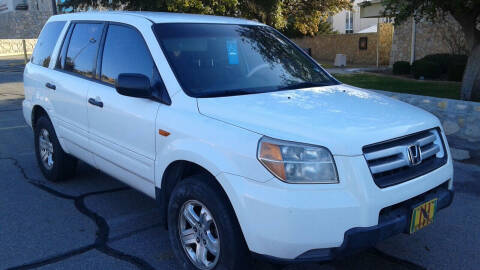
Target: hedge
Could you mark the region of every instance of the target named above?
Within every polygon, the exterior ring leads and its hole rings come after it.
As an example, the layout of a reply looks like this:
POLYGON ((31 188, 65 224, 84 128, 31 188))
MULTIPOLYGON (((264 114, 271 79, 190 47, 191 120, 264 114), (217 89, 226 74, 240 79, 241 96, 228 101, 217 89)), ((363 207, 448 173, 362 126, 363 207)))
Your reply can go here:
POLYGON ((433 55, 428 55, 421 59, 422 60, 436 63, 440 66, 442 74, 447 74, 449 80, 456 81, 461 81, 463 76, 464 71, 468 60, 468 56, 464 55, 442 54, 431 54, 433 55))
POLYGON ((451 81, 459 81, 459 82, 463 80, 463 75, 466 68, 466 64, 461 62, 459 63, 455 63, 450 66, 448 70, 448 80, 451 81))
POLYGON ((439 78, 442 74, 442 69, 440 65, 438 63, 430 61, 422 60, 418 60, 413 63, 412 68, 412 73, 417 80, 421 77, 430 79, 434 79, 439 78))
POLYGON ((398 75, 409 74, 410 74, 411 70, 411 67, 409 62, 405 61, 398 61, 393 64, 393 73, 398 75))

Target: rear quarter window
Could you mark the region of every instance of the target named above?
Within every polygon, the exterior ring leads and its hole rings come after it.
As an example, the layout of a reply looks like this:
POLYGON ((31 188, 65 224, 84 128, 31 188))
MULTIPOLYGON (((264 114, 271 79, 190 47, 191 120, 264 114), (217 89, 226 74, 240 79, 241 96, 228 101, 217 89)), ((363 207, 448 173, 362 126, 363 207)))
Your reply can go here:
POLYGON ((50 62, 52 53, 55 46, 62 30, 64 28, 66 21, 57 21, 51 22, 46 24, 43 29, 39 37, 33 53, 31 59, 31 63, 45 67, 49 67, 48 66, 50 62))

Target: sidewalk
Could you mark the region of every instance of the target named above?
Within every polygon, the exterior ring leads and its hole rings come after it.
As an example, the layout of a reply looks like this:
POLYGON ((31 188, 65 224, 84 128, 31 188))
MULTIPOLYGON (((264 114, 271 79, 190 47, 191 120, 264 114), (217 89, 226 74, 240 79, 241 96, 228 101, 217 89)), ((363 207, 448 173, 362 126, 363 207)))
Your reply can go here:
POLYGON ((365 72, 369 72, 381 70, 386 70, 390 67, 382 66, 378 68, 376 67, 354 67, 350 68, 348 67, 340 68, 334 67, 336 68, 328 68, 325 70, 331 74, 349 74, 365 72))

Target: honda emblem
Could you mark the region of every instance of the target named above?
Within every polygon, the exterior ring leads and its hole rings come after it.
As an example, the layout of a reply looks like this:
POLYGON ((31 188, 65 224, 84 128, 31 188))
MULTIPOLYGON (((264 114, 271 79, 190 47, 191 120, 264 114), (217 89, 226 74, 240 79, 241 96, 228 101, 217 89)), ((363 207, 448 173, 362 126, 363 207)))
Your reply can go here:
POLYGON ((414 166, 420 164, 422 161, 422 156, 421 149, 419 144, 415 144, 413 145, 409 145, 407 149, 410 166, 414 166))

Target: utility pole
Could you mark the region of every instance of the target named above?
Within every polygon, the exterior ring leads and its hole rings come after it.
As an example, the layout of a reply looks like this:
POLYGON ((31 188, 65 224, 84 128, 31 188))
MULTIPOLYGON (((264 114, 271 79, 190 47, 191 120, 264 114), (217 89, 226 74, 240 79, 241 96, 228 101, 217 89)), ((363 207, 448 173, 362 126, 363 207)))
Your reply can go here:
POLYGON ((412 18, 412 22, 411 39, 411 51, 410 64, 412 65, 415 60, 416 55, 415 57, 416 38, 416 23, 415 16, 413 16, 412 18))
POLYGON ((377 36, 376 57, 376 65, 378 71, 379 69, 379 56, 380 40, 380 19, 378 16, 377 21, 377 36))
POLYGON ((57 13, 57 5, 56 0, 51 0, 52 6, 52 11, 53 15, 56 15, 57 13))

